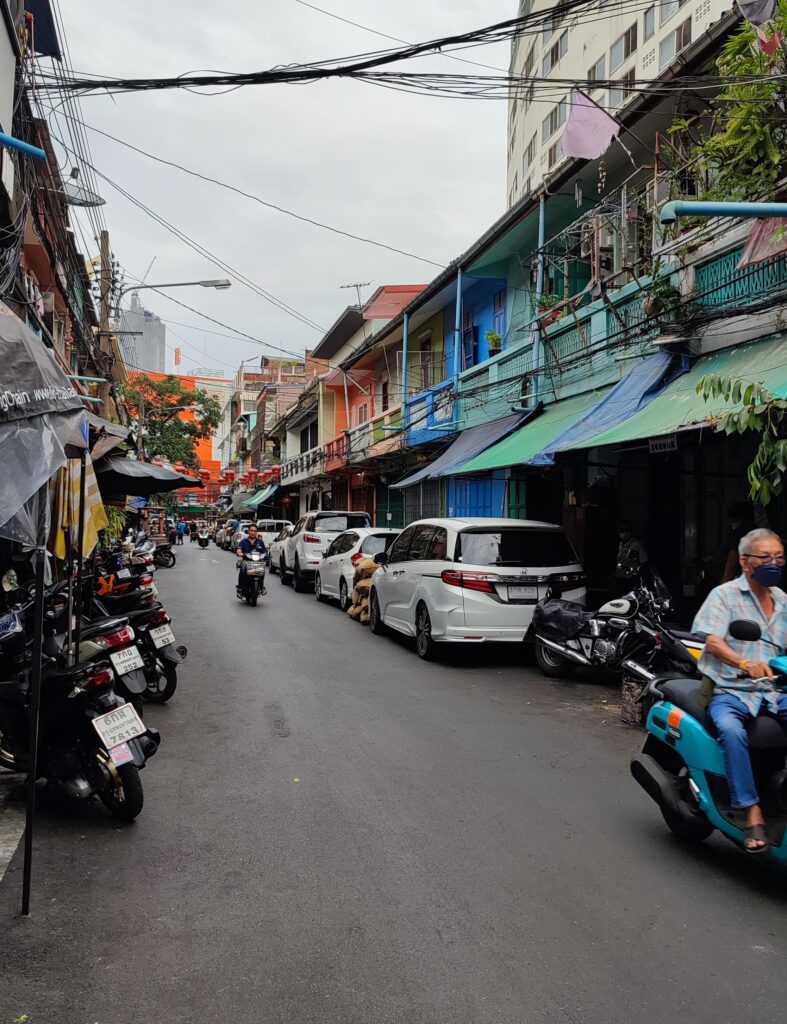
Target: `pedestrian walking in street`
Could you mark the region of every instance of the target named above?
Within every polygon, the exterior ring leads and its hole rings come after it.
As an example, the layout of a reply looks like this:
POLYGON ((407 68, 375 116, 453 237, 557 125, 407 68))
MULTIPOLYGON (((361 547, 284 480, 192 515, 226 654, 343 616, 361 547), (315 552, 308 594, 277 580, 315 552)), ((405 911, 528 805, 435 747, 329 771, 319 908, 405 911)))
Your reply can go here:
POLYGON ((178 534, 177 541, 177 545, 182 545, 184 541, 184 537, 186 533, 188 528, 185 520, 181 518, 178 524, 177 529, 178 534))

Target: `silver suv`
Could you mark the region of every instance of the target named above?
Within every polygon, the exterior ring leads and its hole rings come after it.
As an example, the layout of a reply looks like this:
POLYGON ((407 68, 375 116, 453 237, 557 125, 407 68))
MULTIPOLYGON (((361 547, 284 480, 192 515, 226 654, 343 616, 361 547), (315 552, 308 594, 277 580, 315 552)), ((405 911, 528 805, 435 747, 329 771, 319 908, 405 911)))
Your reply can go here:
POLYGON ((318 511, 309 513, 298 520, 290 536, 283 545, 279 568, 284 582, 292 579, 296 592, 303 592, 313 584, 315 573, 320 564, 323 554, 338 535, 352 529, 372 527, 371 518, 367 512, 331 511, 318 511))

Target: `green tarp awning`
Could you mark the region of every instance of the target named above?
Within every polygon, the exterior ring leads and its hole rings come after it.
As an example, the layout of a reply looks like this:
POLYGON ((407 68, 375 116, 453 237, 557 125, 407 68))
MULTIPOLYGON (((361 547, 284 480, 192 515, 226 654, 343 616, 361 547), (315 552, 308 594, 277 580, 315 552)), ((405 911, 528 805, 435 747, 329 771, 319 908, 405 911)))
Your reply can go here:
POLYGON ((526 463, 549 445, 552 441, 602 397, 608 388, 559 401, 547 406, 541 414, 515 432, 449 474, 465 476, 526 463))
POLYGON ((275 493, 280 484, 276 483, 262 489, 244 501, 241 507, 242 510, 255 508, 260 504, 268 500, 275 493))
POLYGON ((716 374, 762 385, 780 398, 787 398, 787 337, 777 340, 757 341, 726 349, 701 357, 688 372, 669 385, 643 409, 626 421, 603 433, 584 440, 575 447, 580 449, 621 443, 674 433, 682 429, 707 423, 712 417, 741 408, 719 399, 706 402, 696 391, 697 384, 705 375, 716 374))

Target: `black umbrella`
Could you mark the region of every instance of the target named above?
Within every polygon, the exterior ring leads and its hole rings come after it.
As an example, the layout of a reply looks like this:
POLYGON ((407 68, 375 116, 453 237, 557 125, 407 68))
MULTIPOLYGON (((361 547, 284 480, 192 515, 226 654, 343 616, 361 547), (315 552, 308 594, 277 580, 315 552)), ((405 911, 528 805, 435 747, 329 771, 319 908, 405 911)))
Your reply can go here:
POLYGON ((168 468, 154 464, 114 455, 103 459, 95 467, 99 487, 104 497, 129 495, 147 497, 153 494, 188 488, 201 488, 205 485, 199 478, 177 472, 168 468))

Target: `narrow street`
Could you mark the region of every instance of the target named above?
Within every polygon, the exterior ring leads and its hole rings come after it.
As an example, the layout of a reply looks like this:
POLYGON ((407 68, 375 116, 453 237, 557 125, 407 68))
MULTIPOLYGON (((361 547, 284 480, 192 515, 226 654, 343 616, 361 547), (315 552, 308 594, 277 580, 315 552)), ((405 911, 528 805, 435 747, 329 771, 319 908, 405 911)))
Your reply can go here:
POLYGON ((133 1021, 325 1024, 504 1024, 548 1022, 782 1021, 785 882, 720 839, 689 849, 671 837, 651 803, 629 777, 627 762, 641 735, 618 725, 614 691, 585 683, 549 684, 516 652, 463 651, 440 664, 423 665, 405 641, 375 637, 342 614, 269 578, 269 595, 256 610, 236 604, 233 556, 188 545, 178 551, 178 566, 156 576, 179 638, 191 651, 172 704, 145 712, 162 733, 162 749, 144 772, 146 807, 136 824, 121 828, 98 803, 76 811, 41 803, 31 919, 18 918, 22 850, 18 850, 0 887, 4 964, 0 985, 0 1023, 29 1013, 31 1024, 129 1024, 133 1021))

